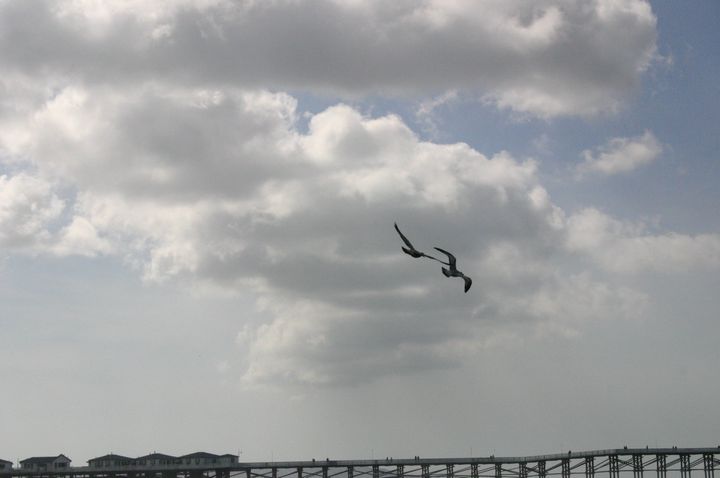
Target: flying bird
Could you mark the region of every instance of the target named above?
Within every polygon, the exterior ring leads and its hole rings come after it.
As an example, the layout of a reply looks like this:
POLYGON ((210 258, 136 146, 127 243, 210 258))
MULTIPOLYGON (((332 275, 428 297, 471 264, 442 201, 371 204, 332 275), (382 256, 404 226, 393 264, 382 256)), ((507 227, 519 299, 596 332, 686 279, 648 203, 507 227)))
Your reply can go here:
POLYGON ((414 258, 418 258, 425 257, 442 263, 447 265, 449 265, 434 257, 417 250, 407 238, 399 229, 395 222, 394 226, 396 230, 407 247, 401 247, 404 252, 414 258))
POLYGON ((438 247, 433 248, 444 254, 448 257, 448 268, 442 268, 443 274, 447 277, 462 277, 465 283, 464 292, 467 293, 470 288, 472 284, 472 279, 461 272, 457 269, 456 264, 456 258, 450 253, 438 247))
POLYGON ((408 247, 402 247, 402 251, 414 258, 420 258, 425 257, 437 261, 444 265, 448 266, 448 268, 443 267, 442 270, 443 274, 447 277, 459 277, 463 278, 465 284, 464 291, 466 294, 472 285, 472 279, 457 269, 456 264, 456 258, 450 253, 438 247, 434 247, 434 248, 448 257, 448 262, 444 262, 441 260, 417 250, 401 231, 395 222, 394 227, 404 243, 408 247))

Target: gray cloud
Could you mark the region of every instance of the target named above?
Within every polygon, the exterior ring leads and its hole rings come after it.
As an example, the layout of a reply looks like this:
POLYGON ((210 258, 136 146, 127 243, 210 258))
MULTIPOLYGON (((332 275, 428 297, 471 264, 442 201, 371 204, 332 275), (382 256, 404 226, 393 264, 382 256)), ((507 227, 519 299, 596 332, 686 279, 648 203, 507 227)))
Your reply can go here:
POLYGON ((100 4, 72 2, 5 2, 0 8, 0 63, 5 71, 77 79, 84 82, 112 84, 156 80, 189 86, 206 85, 305 90, 334 95, 434 95, 449 90, 469 90, 502 107, 537 116, 587 115, 618 108, 624 96, 634 88, 655 54, 656 20, 648 3, 643 0, 578 2, 564 0, 487 2, 426 0, 422 2, 340 1, 297 2, 287 0, 272 2, 177 1, 173 2, 104 2, 100 4))
MULTIPOLYGON (((0 150, 4 163, 20 173, 4 176, 0 191, 0 246, 56 255, 119 254, 148 281, 180 280, 254 294, 262 323, 244 323, 239 340, 244 383, 357 384, 377 377, 459 366, 483 350, 508 340, 546 334, 577 335, 589 320, 642 316, 649 300, 642 291, 606 281, 604 275, 618 272, 601 249, 624 250, 649 241, 665 252, 665 239, 636 231, 617 233, 612 218, 592 222, 585 213, 568 217, 551 200, 539 180, 536 161, 518 159, 503 151, 489 157, 465 144, 423 142, 398 116, 368 117, 342 102, 308 117, 307 131, 299 126, 296 98, 287 93, 267 91, 291 89, 352 97, 370 94, 435 96, 418 114, 432 127, 432 109, 454 91, 526 114, 546 117, 613 110, 638 81, 655 54, 655 18, 647 1, 462 2, 296 1, 246 2, 176 0, 171 2, 37 2, 5 2, 0 5, 0 63, 7 72, 0 85, 7 94, 0 104, 0 150), (392 225, 396 220, 424 250, 437 245, 451 250, 475 283, 470 294, 463 294, 460 281, 444 279, 437 265, 404 257, 392 225)), ((677 242, 691 268, 715 239, 683 238, 677 242)))
POLYGON ((294 99, 282 93, 151 87, 128 91, 73 87, 59 93, 27 123, 16 125, 25 141, 15 144, 44 176, 53 177, 78 189, 71 221, 46 245, 47 253, 118 253, 143 270, 146 280, 184 279, 254 293, 267 322, 243 328, 244 383, 354 384, 377 377, 459 365, 493 343, 514 337, 548 333, 572 336, 582 332, 584 322, 605 316, 628 317, 642 315, 646 297, 640 292, 608 284, 579 268, 566 248, 568 230, 564 213, 553 204, 537 178, 537 164, 530 160, 520 162, 504 152, 488 157, 464 144, 440 144, 421 141, 398 116, 366 117, 347 105, 337 105, 311 117, 307 133, 298 132, 294 99), (396 220, 423 250, 438 245, 456 253, 460 265, 475 281, 470 294, 463 294, 461 282, 444 278, 438 265, 405 257, 392 225, 396 220))
POLYGON ((719 239, 715 217, 697 206, 712 203, 713 142, 707 124, 713 35, 699 34, 688 52, 681 33, 710 27, 663 5, 657 27, 650 3, 632 0, 470 1, 263 0, 0 0, 0 325, 0 372, 6 392, 0 401, 6 454, 19 457, 65 448, 75 463, 114 450, 136 457, 156 448, 177 455, 200 449, 242 452, 243 460, 425 456, 530 454, 608 446, 713 442, 720 427, 717 403, 719 239), (659 173, 671 164, 647 163, 630 181, 570 182, 563 165, 585 147, 594 161, 613 151, 633 156, 610 136, 637 144, 645 126, 659 130, 681 121, 664 140, 682 163, 682 182, 659 173), (404 256, 392 225, 395 220, 423 250, 438 245, 453 251, 475 285, 464 295, 461 280, 444 278, 437 264, 404 256), (665 50, 674 51, 684 74, 652 68, 656 38, 665 50), (528 117, 585 116, 603 112, 596 118, 520 121, 528 117), (648 191, 676 192, 648 206, 648 191), (640 81, 648 90, 634 99, 626 97, 640 81), (341 440, 327 430, 353 430, 341 440), (68 436, 68 425, 88 431, 68 436), (441 144, 473 137, 472 144, 441 144), (619 104, 631 110, 612 117, 619 104), (31 421, 46 425, 40 435, 31 421))

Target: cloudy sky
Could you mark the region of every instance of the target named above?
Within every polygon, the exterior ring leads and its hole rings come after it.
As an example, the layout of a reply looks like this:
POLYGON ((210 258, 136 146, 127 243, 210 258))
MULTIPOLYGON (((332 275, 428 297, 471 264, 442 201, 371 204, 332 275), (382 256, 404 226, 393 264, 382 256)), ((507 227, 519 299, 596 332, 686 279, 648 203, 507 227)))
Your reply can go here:
POLYGON ((718 444, 720 264, 720 54, 720 4, 714 0, 682 2, 631 0, 313 0, 1 0, 0 11, 0 459, 66 453, 77 464, 102 453, 242 452, 241 460, 526 454, 630 446, 711 446, 718 444), (454 252, 474 286, 464 295, 460 279, 445 279, 436 264, 402 255, 395 220, 421 250, 439 246, 454 252))

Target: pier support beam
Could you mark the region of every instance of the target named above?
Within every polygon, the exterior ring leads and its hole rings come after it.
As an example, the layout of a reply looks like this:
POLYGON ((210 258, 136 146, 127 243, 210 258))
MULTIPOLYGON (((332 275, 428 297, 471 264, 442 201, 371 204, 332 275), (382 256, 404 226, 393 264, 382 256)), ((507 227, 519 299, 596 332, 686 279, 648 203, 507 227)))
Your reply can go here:
POLYGON ((561 474, 562 478, 570 478, 570 460, 568 459, 563 459, 562 461, 561 470, 561 474))
POLYGON ((680 466, 681 478, 691 478, 691 473, 690 456, 686 454, 682 454, 680 457, 680 466))
POLYGON ((656 455, 656 462, 657 478, 667 478, 667 468, 666 455, 656 455))
POLYGON ((704 478, 714 478, 714 462, 715 462, 713 454, 703 454, 704 470, 704 478))
POLYGON ((633 470, 633 478, 643 478, 643 464, 642 455, 635 454, 632 456, 633 470))
POLYGON ((594 458, 592 457, 587 457, 585 460, 585 477, 588 478, 594 478, 595 474, 594 458))
POLYGON ((610 455, 609 458, 609 470, 610 478, 619 478, 619 460, 617 455, 610 455))

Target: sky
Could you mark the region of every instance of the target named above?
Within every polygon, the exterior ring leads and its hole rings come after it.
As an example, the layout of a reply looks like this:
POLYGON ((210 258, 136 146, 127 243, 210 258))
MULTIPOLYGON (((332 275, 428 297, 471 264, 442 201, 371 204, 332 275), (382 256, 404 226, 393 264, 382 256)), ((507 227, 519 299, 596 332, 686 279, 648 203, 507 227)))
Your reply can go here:
POLYGON ((500 456, 637 446, 715 446, 719 444, 720 224, 720 53, 720 4, 713 0, 686 2, 630 0, 398 0, 54 0, 0 0, 0 362, 0 459, 66 453, 76 466, 104 453, 240 453, 240 461, 330 458, 500 456), (466 295, 460 279, 445 279, 436 263, 403 255, 395 221, 421 251, 437 246, 452 251, 474 285, 466 295))

